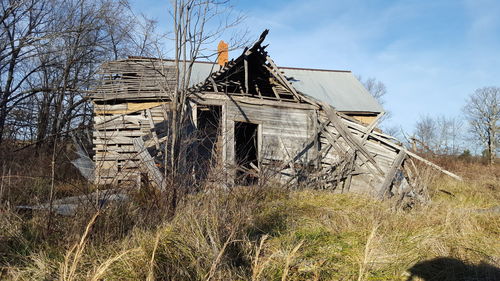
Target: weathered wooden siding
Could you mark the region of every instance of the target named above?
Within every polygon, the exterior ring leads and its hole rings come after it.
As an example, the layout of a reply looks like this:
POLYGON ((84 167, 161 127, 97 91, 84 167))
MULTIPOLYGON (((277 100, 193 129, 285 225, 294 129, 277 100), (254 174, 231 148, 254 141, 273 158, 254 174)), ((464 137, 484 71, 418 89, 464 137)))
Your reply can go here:
MULTIPOLYGON (((246 122, 258 124, 258 157, 261 168, 280 168, 276 178, 285 182, 296 175, 296 170, 308 165, 320 167, 318 174, 323 174, 324 180, 321 184, 324 188, 334 189, 340 192, 348 191, 377 193, 393 163, 397 156, 397 151, 391 147, 383 145, 370 138, 364 138, 364 127, 354 122, 347 122, 352 137, 364 147, 376 161, 376 165, 368 162, 365 156, 358 155, 349 143, 342 136, 322 111, 305 108, 291 108, 284 106, 258 105, 221 98, 217 99, 205 99, 202 103, 206 105, 221 105, 221 120, 223 165, 226 169, 226 182, 231 182, 235 166, 235 122, 246 122), (355 154, 353 165, 356 172, 351 175, 334 178, 327 177, 345 168, 346 161, 355 154), (304 151, 304 145, 316 135, 317 139, 304 151), (282 164, 295 159, 293 166, 282 164), (318 128, 327 123, 329 123, 318 133, 318 128)), ((147 148, 155 145, 154 128, 165 121, 168 104, 163 102, 136 102, 122 103, 110 105, 95 105, 94 132, 94 143, 96 167, 96 184, 112 184, 137 181, 140 175, 140 161, 133 143, 135 137, 150 136, 146 143, 147 148)), ((196 110, 193 110, 193 120, 196 120, 196 110)), ((191 106, 196 107, 196 102, 192 102, 191 106)), ((165 126, 162 130, 167 131, 165 126)))
POLYGON ((367 125, 369 125, 373 123, 376 120, 377 116, 375 115, 371 116, 361 115, 355 115, 351 114, 347 116, 349 116, 367 125))
POLYGON ((145 99, 151 98, 156 99, 166 99, 169 93, 173 92, 176 83, 175 76, 175 68, 171 65, 164 63, 164 61, 155 59, 127 59, 129 60, 113 61, 101 65, 100 74, 102 78, 101 83, 94 94, 93 98, 102 100, 125 99, 134 99, 138 98, 145 99))
MULTIPOLYGON (((346 122, 346 127, 350 132, 355 141, 361 144, 376 162, 376 166, 368 161, 365 157, 356 152, 346 141, 332 123, 329 123, 320 134, 320 148, 322 155, 322 168, 325 174, 333 166, 343 163, 350 157, 354 157, 354 161, 353 166, 356 171, 346 178, 339 182, 330 181, 331 184, 337 184, 337 187, 330 187, 335 189, 340 192, 345 192, 344 187, 346 181, 350 181, 348 188, 350 192, 370 193, 375 194, 379 191, 388 171, 390 170, 393 163, 397 157, 398 152, 394 149, 386 145, 382 145, 378 142, 368 137, 364 138, 366 128, 353 122, 346 122), (382 172, 378 171, 377 166, 382 172)), ((317 122, 327 122, 328 120, 324 113, 322 112, 317 122)))
MULTIPOLYGON (((151 122, 157 126, 165 122, 165 110, 166 103, 162 102, 143 102, 145 103, 135 102, 130 103, 124 102, 119 104, 107 105, 94 104, 94 130, 93 135, 94 153, 94 160, 96 164, 95 177, 96 184, 113 184, 137 181, 140 174, 138 167, 139 167, 138 151, 134 148, 133 139, 137 137, 152 135, 152 129, 151 122)), ((154 145, 155 141, 152 137, 146 142, 148 147, 154 145)))
MULTIPOLYGON (((259 157, 261 165, 276 165, 296 156, 300 151, 304 142, 314 134, 314 125, 313 118, 314 110, 306 109, 302 109, 253 105, 238 103, 228 101, 225 107, 226 111, 226 159, 226 163, 233 166, 235 157, 234 152, 234 122, 247 122, 259 125, 259 157)), ((315 158, 317 154, 317 148, 313 148, 306 151, 306 153, 295 162, 305 162, 315 158)), ((284 169, 284 173, 291 172, 284 169)))

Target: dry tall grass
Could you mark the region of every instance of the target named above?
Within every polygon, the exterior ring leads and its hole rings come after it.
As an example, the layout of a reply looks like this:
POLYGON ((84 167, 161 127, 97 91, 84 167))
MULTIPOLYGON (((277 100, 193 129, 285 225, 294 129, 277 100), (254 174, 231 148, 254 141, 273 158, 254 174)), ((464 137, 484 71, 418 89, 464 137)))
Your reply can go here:
POLYGON ((478 172, 477 178, 468 175, 465 182, 459 182, 438 176, 430 188, 432 203, 409 210, 394 207, 394 202, 381 202, 356 194, 335 194, 325 191, 300 190, 288 191, 274 187, 256 187, 236 188, 230 191, 212 189, 208 192, 188 196, 180 205, 174 217, 149 224, 143 220, 157 216, 144 206, 147 196, 131 196, 140 199, 140 204, 132 202, 103 209, 93 220, 92 212, 88 211, 75 218, 56 218, 57 226, 50 237, 33 237, 38 231, 42 215, 29 217, 18 214, 11 209, 3 209, 0 218, 1 279, 22 280, 296 280, 433 280, 423 272, 434 265, 440 267, 441 274, 447 270, 462 274, 464 279, 453 279, 446 276, 436 280, 494 280, 500 265, 500 248, 497 243, 500 232, 500 213, 488 209, 500 205, 499 167, 487 168, 476 163, 465 169, 478 172), (465 279, 472 275, 483 279, 465 279), (459 265, 464 271, 457 271, 459 265))

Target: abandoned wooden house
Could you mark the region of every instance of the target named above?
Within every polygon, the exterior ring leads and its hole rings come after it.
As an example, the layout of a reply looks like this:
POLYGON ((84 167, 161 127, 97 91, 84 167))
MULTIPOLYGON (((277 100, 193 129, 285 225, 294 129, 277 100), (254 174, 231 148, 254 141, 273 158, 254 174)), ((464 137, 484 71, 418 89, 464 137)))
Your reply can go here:
MULTIPOLYGON (((396 140, 375 130, 377 122, 384 112, 382 108, 350 71, 343 71, 278 67, 270 57, 262 44, 266 35, 265 31, 257 42, 237 58, 221 65, 205 62, 195 62, 192 68, 190 92, 188 98, 189 118, 188 130, 194 137, 192 143, 183 153, 185 161, 192 164, 189 169, 196 174, 216 166, 221 167, 215 176, 227 186, 254 184, 267 177, 289 184, 307 183, 317 188, 368 193, 382 197, 410 192, 416 179, 415 165, 407 165, 412 159, 425 160, 398 145, 396 140)), ((108 62, 102 66, 101 80, 92 97, 94 117, 95 184, 134 184, 144 178, 160 188, 164 185, 163 144, 169 133, 168 120, 172 93, 175 87, 175 63, 171 60, 132 57, 128 59, 108 62)))

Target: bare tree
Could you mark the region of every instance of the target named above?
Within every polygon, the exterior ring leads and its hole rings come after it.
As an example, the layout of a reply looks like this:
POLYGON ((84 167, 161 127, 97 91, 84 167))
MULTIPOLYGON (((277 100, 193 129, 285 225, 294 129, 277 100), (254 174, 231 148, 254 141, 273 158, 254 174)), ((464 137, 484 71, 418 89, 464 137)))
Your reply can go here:
POLYGON ((495 162, 497 146, 499 139, 498 131, 500 127, 500 87, 484 87, 477 90, 469 96, 463 109, 464 114, 469 122, 469 128, 472 135, 479 144, 486 145, 488 160, 491 165, 495 162))
POLYGON ((80 124, 86 124, 90 120, 88 111, 84 110, 86 103, 86 92, 91 86, 99 65, 104 61, 124 57, 132 50, 131 36, 134 32, 134 18, 126 17, 128 10, 126 3, 109 0, 96 1, 92 0, 65 0, 59 2, 58 8, 53 11, 53 17, 64 18, 54 22, 50 28, 65 31, 51 40, 50 48, 40 48, 38 56, 39 60, 49 60, 44 63, 45 67, 38 74, 33 83, 45 84, 52 90, 41 95, 38 127, 37 134, 37 139, 44 139, 49 131, 51 136, 69 130, 80 124))
POLYGON ((377 100, 380 104, 384 104, 386 102, 382 99, 387 93, 387 89, 384 83, 374 78, 368 78, 367 80, 363 81, 361 76, 358 76, 358 78, 373 97, 377 99, 377 100))
POLYGON ((417 148, 421 151, 434 152, 434 149, 433 149, 436 137, 437 126, 435 121, 432 117, 428 116, 422 116, 416 123, 414 133, 412 139, 414 149, 417 148))
MULTIPOLYGON (((193 67, 196 61, 203 60, 209 60, 217 56, 217 41, 223 38, 230 42, 231 50, 239 48, 245 45, 247 32, 237 28, 244 19, 241 13, 236 12, 233 8, 230 0, 171 0, 171 8, 169 12, 172 22, 171 37, 174 64, 173 75, 175 83, 173 89, 167 89, 170 102, 169 108, 165 110, 168 115, 169 132, 164 151, 165 177, 169 182, 172 188, 170 196, 171 208, 175 211, 177 203, 180 198, 179 188, 186 179, 179 179, 183 171, 190 172, 182 166, 185 161, 185 154, 182 150, 190 145, 182 145, 188 142, 190 137, 187 133, 186 126, 190 117, 188 99, 191 94, 190 89, 192 85, 191 78, 193 67)), ((172 79, 171 75, 167 74, 164 79, 172 79)), ((214 66, 214 72, 219 69, 214 66)))
POLYGON ((440 154, 453 155, 459 153, 463 147, 462 142, 463 139, 461 134, 463 123, 459 118, 440 116, 436 117, 426 116, 422 116, 416 123, 413 137, 409 140, 412 142, 413 148, 424 152, 428 152, 436 154, 440 154))
POLYGON ((99 65, 105 61, 121 58, 127 55, 142 55, 150 50, 151 40, 157 36, 152 33, 155 23, 146 19, 142 21, 133 15, 126 0, 0 0, 0 120, 0 141, 6 138, 19 139, 35 139, 38 143, 50 136, 56 135, 82 125, 86 126, 90 124, 91 116, 90 108, 86 101, 87 91, 91 88, 99 65), (148 31, 142 33, 143 25, 148 31))
MULTIPOLYGON (((383 82, 379 81, 375 78, 368 78, 367 80, 363 80, 362 76, 358 75, 357 78, 364 86, 373 97, 383 106, 385 102, 384 98, 387 93, 387 88, 383 82)), ((396 126, 389 127, 385 125, 392 115, 390 111, 385 110, 385 112, 379 122, 380 122, 382 130, 388 134, 394 136, 399 136, 400 129, 396 126)))
MULTIPOLYGON (((192 69, 195 61, 212 57, 217 53, 213 48, 215 42, 228 33, 242 22, 244 18, 241 14, 235 13, 229 0, 175 0, 171 2, 172 6, 170 13, 172 17, 173 27, 172 32, 174 36, 173 41, 174 45, 175 79, 176 83, 171 98, 172 103, 170 125, 171 131, 170 142, 166 153, 169 157, 170 174, 174 176, 178 163, 179 147, 182 137, 180 128, 186 119, 187 106, 186 101, 189 95, 189 90, 191 83, 191 79, 192 69)), ((245 43, 243 39, 247 33, 245 31, 237 36, 232 35, 233 49, 240 47, 245 43)))
POLYGON ((1 0, 0 3, 0 115, 0 144, 4 138, 6 123, 9 114, 20 103, 43 89, 26 87, 26 81, 40 69, 41 65, 33 62, 33 59, 36 55, 36 48, 47 44, 50 37, 53 33, 48 28, 51 22, 50 12, 54 7, 54 2, 49 0, 21 0, 17 1, 9 0, 1 0))

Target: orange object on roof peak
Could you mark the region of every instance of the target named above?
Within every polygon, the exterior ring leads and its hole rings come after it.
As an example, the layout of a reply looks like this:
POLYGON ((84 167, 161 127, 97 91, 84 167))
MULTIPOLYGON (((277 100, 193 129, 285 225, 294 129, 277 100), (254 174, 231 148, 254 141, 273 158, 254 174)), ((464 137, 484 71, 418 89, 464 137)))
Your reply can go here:
POLYGON ((221 40, 218 45, 218 60, 217 60, 219 65, 224 66, 228 61, 228 44, 222 40, 221 40))

